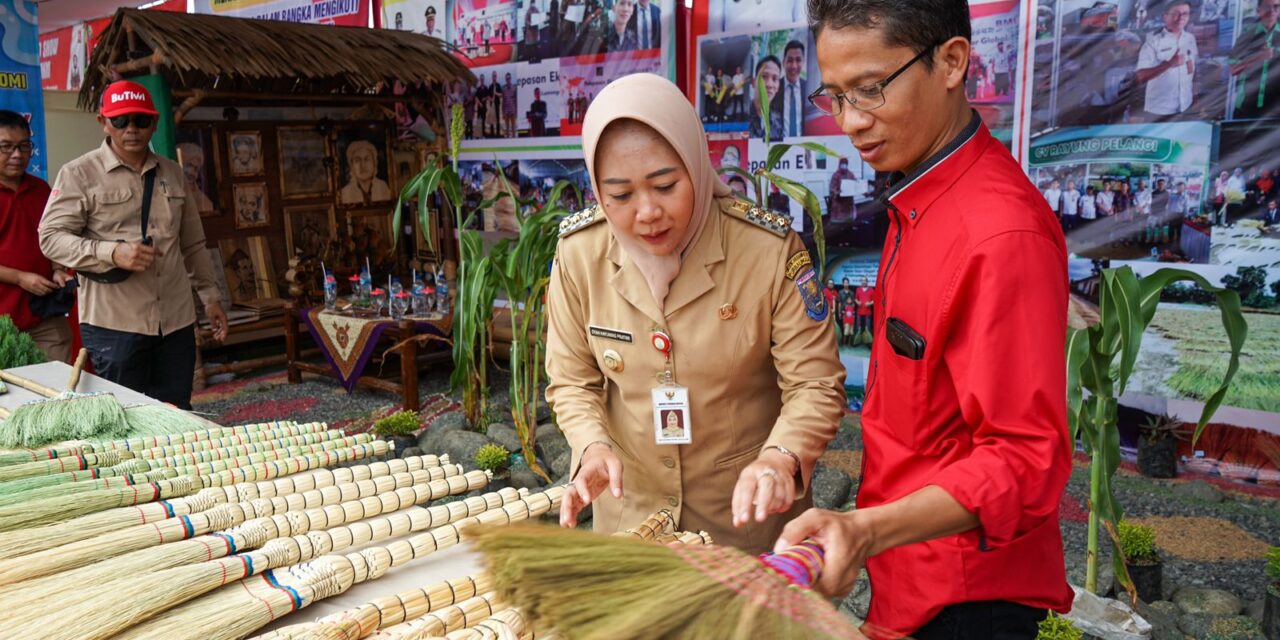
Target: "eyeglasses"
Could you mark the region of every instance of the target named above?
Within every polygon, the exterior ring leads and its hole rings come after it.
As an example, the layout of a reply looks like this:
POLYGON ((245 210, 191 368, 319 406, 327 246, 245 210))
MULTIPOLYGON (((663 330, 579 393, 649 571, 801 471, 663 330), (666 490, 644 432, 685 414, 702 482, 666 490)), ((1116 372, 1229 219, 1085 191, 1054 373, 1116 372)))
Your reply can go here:
POLYGON ((31 154, 34 148, 32 142, 23 142, 18 144, 0 143, 0 155, 5 156, 13 155, 15 152, 19 152, 24 155, 31 154))
POLYGON ((842 111, 842 102, 846 102, 851 106, 862 111, 871 111, 885 104, 884 90, 890 83, 918 61, 934 50, 935 46, 928 47, 881 81, 853 89, 843 93, 832 94, 824 88, 819 88, 807 97, 809 102, 820 111, 829 116, 838 116, 842 111))
POLYGON ((154 120, 153 116, 145 114, 126 114, 112 117, 108 120, 113 128, 123 130, 127 128, 131 123, 139 129, 147 129, 153 124, 154 120))

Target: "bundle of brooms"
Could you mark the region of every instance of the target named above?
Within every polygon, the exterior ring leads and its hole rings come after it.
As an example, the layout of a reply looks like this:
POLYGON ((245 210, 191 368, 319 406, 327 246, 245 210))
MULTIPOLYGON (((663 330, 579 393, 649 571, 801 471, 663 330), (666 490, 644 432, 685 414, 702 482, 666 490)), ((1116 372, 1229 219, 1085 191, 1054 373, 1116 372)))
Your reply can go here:
MULTIPOLYGON (((259 549, 215 560, 147 573, 80 589, 74 602, 58 612, 33 608, 6 619, 6 630, 22 636, 24 631, 52 639, 123 637, 136 633, 147 637, 174 638, 166 622, 158 619, 137 627, 129 627, 208 592, 215 605, 222 601, 225 593, 254 593, 265 573, 265 584, 276 584, 270 569, 296 565, 325 554, 438 526, 434 531, 452 531, 456 541, 456 527, 475 522, 502 522, 547 509, 548 499, 540 495, 521 499, 521 492, 506 489, 442 506, 408 509, 384 516, 292 537, 272 539, 259 549), (143 629, 154 621, 162 630, 143 629), (131 596, 122 600, 118 595, 123 592, 131 596)), ((246 629, 246 633, 287 612, 293 600, 286 594, 286 601, 250 599, 249 605, 232 597, 232 608, 238 607, 246 620, 223 620, 221 615, 199 615, 197 622, 183 622, 182 637, 207 638, 222 637, 221 625, 267 618, 246 629), (245 609, 261 608, 267 602, 271 611, 251 612, 245 609)), ((419 546, 403 552, 419 556, 433 550, 415 536, 419 546)), ((182 606, 173 613, 181 618, 182 606)))
POLYGON ((0 533, 0 559, 32 553, 135 525, 144 524, 204 511, 220 504, 280 496, 399 473, 403 473, 448 464, 448 455, 415 456, 335 469, 322 468, 269 480, 209 487, 184 497, 103 511, 40 527, 0 533))
POLYGON ((274 429, 294 429, 293 433, 280 434, 287 435, 327 430, 325 423, 310 423, 303 425, 287 421, 278 421, 237 426, 202 429, 177 433, 93 442, 87 441, 75 441, 37 449, 22 449, 0 452, 0 467, 31 462, 38 462, 91 453, 99 453, 110 450, 140 450, 168 446, 181 446, 226 438, 247 437, 251 433, 274 429))
POLYGON ((473 529, 467 533, 475 548, 484 556, 501 598, 528 614, 538 628, 553 628, 575 639, 653 638, 722 639, 775 638, 860 638, 859 630, 824 598, 809 589, 822 569, 822 550, 809 540, 781 552, 755 557, 725 546, 661 546, 574 530, 532 526, 473 529))
POLYGON ((21 503, 0 506, 0 531, 10 531, 63 521, 98 511, 186 495, 203 488, 269 479, 320 467, 325 467, 387 453, 392 446, 382 439, 363 444, 220 471, 211 475, 195 476, 181 476, 173 479, 117 489, 104 489, 21 503))
MULTIPOLYGON (((227 529, 252 519, 293 512, 303 512, 308 528, 317 521, 323 529, 331 519, 339 523, 353 519, 357 513, 363 518, 453 493, 475 489, 465 480, 456 484, 443 481, 463 473, 459 465, 428 469, 399 477, 394 476, 274 498, 224 504, 202 512, 145 525, 139 525, 28 555, 0 560, 0 587, 39 578, 156 545, 163 545, 170 551, 179 546, 165 544, 227 529), (326 505, 336 505, 332 512, 319 507, 326 505), (396 493, 402 488, 409 493, 396 493)), ((483 473, 479 479, 469 478, 484 487, 483 473)), ((91 579, 81 576, 86 582, 72 584, 93 583, 91 579)), ((0 597, 6 592, 1 588, 0 597)))
MULTIPOLYGON (((382 546, 366 547, 359 552, 342 555, 323 555, 310 562, 284 563, 233 586, 219 589, 120 633, 118 638, 163 638, 167 640, 217 640, 243 637, 278 618, 323 599, 345 592, 356 584, 381 577, 389 570, 458 544, 463 529, 483 524, 501 525, 545 514, 558 505, 564 487, 553 487, 502 507, 431 529, 423 533, 382 546)), ((403 530, 391 535, 403 535, 403 530)))

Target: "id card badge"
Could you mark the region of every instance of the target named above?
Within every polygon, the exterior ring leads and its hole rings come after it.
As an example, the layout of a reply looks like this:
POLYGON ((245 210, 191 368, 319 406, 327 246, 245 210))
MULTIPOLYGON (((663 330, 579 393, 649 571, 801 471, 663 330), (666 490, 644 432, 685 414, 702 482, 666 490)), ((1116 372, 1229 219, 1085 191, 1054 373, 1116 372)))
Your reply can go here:
POLYGON ((687 388, 673 383, 667 383, 652 389, 652 397, 656 444, 664 445, 692 444, 692 428, 690 420, 690 408, 687 388))

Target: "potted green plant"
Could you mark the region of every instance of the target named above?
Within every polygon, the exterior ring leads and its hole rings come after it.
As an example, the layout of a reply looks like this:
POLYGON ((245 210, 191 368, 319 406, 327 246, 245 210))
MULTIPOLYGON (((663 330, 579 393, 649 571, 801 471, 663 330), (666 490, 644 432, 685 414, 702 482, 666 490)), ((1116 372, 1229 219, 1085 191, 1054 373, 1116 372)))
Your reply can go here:
POLYGON ((376 421, 373 427, 374 434, 394 443, 395 450, 401 453, 407 449, 416 446, 417 440, 414 434, 421 426, 416 412, 403 410, 384 417, 376 421))
POLYGON ((474 457, 474 462, 477 468, 483 470, 491 472, 493 476, 487 489, 491 491, 506 487, 509 476, 510 453, 503 447, 494 443, 487 443, 479 448, 474 457))
POLYGON ((1186 438, 1184 423, 1169 416, 1152 416, 1139 429, 1137 456, 1137 467, 1144 476, 1152 478, 1177 478, 1178 448, 1178 441, 1186 438))
MULTIPOLYGON (((1111 489, 1112 478, 1120 464, 1120 441, 1118 427, 1118 403, 1134 370, 1144 332, 1154 318, 1162 290, 1170 284, 1189 280, 1214 297, 1230 347, 1230 353, 1225 373, 1216 391, 1204 398, 1204 406, 1191 438, 1193 446, 1224 398, 1237 371, 1248 328, 1241 310, 1240 296, 1233 290, 1213 286, 1201 275, 1187 270, 1161 268, 1140 279, 1129 266, 1103 270, 1099 290, 1099 322, 1084 329, 1068 328, 1065 348, 1067 365, 1067 413, 1072 443, 1079 439, 1090 456, 1090 486, 1085 589, 1092 593, 1098 593, 1097 567, 1100 529, 1103 522, 1119 550, 1117 527, 1124 514, 1111 489)), ((1136 599, 1121 550, 1113 554, 1113 569, 1121 585, 1136 599)))
MULTIPOLYGON (((1162 599, 1162 561, 1156 550, 1155 531, 1150 527, 1121 520, 1117 529, 1119 544, 1123 554, 1125 565, 1137 595, 1142 601, 1150 603, 1162 599)), ((1117 579, 1115 587, 1117 593, 1124 590, 1117 579)))
POLYGON ((1050 611, 1046 617, 1038 623, 1038 632, 1035 640, 1081 640, 1083 632, 1075 627, 1074 623, 1070 620, 1050 611))
POLYGON ((1274 546, 1269 548, 1267 555, 1266 573, 1270 579, 1264 596, 1263 629, 1265 636, 1273 639, 1280 638, 1280 546, 1274 546))

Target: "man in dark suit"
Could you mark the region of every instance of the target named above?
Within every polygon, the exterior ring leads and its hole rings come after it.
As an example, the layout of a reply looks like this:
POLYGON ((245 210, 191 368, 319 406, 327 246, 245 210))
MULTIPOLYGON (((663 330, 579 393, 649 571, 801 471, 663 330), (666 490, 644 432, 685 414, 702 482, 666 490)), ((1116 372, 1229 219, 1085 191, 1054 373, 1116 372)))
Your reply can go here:
POLYGON ((637 0, 635 11, 628 25, 627 30, 636 32, 636 39, 639 49, 652 49, 661 47, 661 22, 660 9, 656 2, 649 0, 637 0))
POLYGON ((546 101, 541 100, 540 88, 534 88, 534 100, 531 104, 527 115, 530 123, 531 133, 532 137, 541 137, 546 135, 546 120, 548 113, 546 101))

